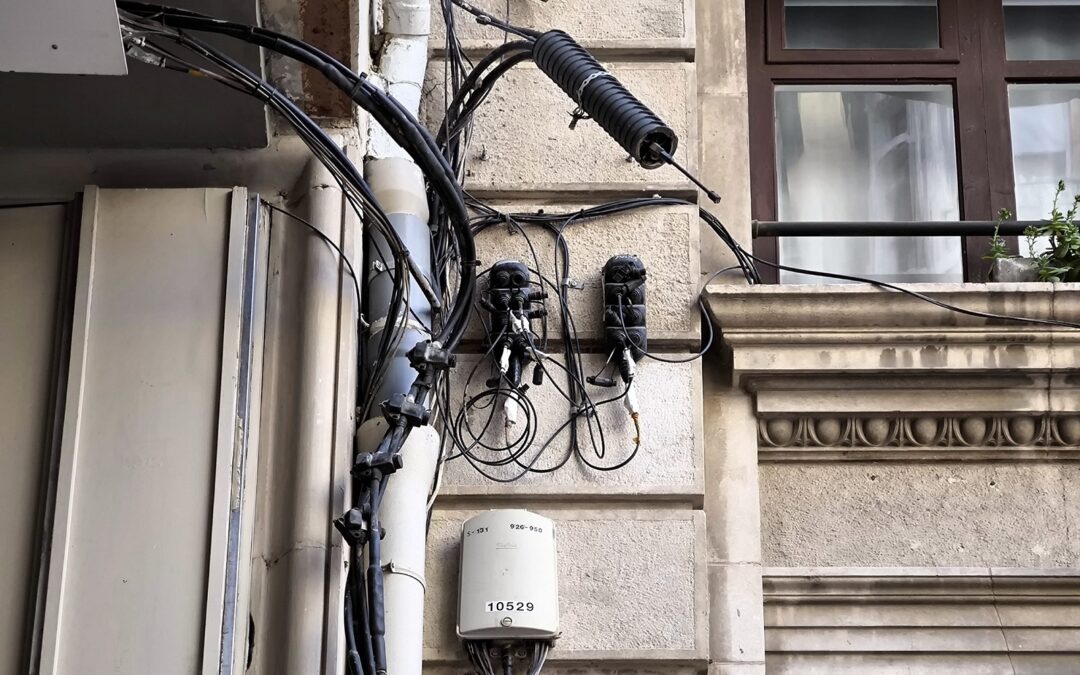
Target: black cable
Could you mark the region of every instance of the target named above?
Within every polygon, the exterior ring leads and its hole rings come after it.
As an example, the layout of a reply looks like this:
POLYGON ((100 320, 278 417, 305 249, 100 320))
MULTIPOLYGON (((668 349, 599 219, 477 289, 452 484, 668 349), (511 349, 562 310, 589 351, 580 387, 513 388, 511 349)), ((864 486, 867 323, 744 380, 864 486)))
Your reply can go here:
POLYGON ((472 5, 464 0, 452 0, 455 5, 472 14, 476 17, 478 23, 482 25, 490 25, 506 32, 530 39, 535 39, 542 34, 537 31, 511 25, 484 11, 472 5))
POLYGON ((51 201, 49 202, 36 202, 28 203, 6 204, 0 204, 0 210, 37 207, 60 206, 66 206, 72 204, 72 201, 51 201))
POLYGON ((953 312, 965 315, 992 320, 1080 329, 1080 323, 1071 322, 1053 319, 1043 319, 1000 314, 969 309, 950 304, 918 292, 893 284, 868 278, 816 270, 811 270, 770 262, 743 251, 748 257, 757 262, 779 270, 808 275, 860 283, 864 283, 904 294, 953 312))
MULTIPOLYGON (((219 33, 257 44, 300 61, 316 69, 374 117, 387 131, 394 140, 405 149, 424 172, 440 197, 440 208, 447 208, 451 223, 457 232, 456 244, 461 252, 463 267, 457 298, 438 335, 439 341, 448 349, 455 348, 465 330, 475 284, 470 281, 475 250, 468 233, 467 216, 459 185, 430 135, 398 102, 334 59, 319 50, 289 36, 257 27, 228 22, 186 11, 175 11, 171 8, 123 1, 117 4, 124 10, 143 16, 152 16, 166 25, 219 33)), ((409 268, 415 273, 414 262, 409 268)))
POLYGON ((308 230, 333 249, 344 265, 352 281, 358 310, 362 297, 357 276, 353 266, 348 257, 336 243, 309 221, 297 215, 277 206, 262 198, 262 203, 271 210, 286 216, 305 226, 308 230))

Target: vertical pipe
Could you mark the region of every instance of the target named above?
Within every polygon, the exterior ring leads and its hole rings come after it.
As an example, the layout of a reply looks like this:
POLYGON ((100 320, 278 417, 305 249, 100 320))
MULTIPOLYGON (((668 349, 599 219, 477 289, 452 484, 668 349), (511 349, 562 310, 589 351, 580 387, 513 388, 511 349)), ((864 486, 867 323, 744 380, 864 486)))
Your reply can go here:
MULTIPOLYGON (((386 537, 382 544, 382 563, 385 573, 384 584, 387 670, 394 675, 421 675, 422 669, 427 497, 434 478, 440 445, 437 433, 430 426, 414 430, 401 450, 403 467, 388 480, 380 514, 386 537)), ((433 271, 425 180, 420 170, 380 127, 373 125, 365 176, 383 209, 422 274, 432 277, 433 271)), ((379 65, 389 93, 417 116, 427 64, 427 40, 430 29, 430 0, 386 0, 385 41, 379 65)), ((417 343, 430 338, 431 308, 415 281, 410 280, 409 311, 404 335, 391 357, 383 380, 375 388, 374 404, 379 404, 394 394, 407 392, 417 374, 405 354, 417 343)), ((392 284, 385 263, 393 264, 384 239, 372 232, 365 240, 367 292, 366 316, 371 328, 367 337, 364 373, 370 379, 372 356, 388 324, 387 314, 392 284)), ((372 452, 388 427, 374 408, 358 434, 358 450, 372 452)))

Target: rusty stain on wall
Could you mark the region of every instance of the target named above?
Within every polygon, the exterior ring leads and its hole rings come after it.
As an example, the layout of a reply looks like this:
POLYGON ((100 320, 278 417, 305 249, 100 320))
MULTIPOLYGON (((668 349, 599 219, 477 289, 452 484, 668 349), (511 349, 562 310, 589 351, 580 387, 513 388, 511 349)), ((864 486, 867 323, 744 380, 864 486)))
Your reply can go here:
MULTIPOLYGON (((349 3, 338 0, 299 0, 299 14, 303 32, 303 39, 346 64, 351 64, 352 58, 349 3)), ((348 98, 322 75, 313 69, 305 67, 303 71, 303 86, 306 112, 314 117, 339 119, 352 117, 352 105, 348 98)))

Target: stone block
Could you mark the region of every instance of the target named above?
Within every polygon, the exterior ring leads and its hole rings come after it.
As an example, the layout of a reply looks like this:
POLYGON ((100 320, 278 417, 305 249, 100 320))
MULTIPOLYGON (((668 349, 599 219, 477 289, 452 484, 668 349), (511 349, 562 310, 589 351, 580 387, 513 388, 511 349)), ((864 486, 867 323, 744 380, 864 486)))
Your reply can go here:
MULTIPOLYGON (((704 182, 720 192, 723 199, 720 204, 714 205, 705 201, 704 205, 721 220, 741 245, 748 250, 753 250, 750 228, 751 214, 751 195, 749 159, 749 118, 747 96, 743 94, 703 94, 699 98, 701 123, 700 167, 704 182)), ((735 259, 731 252, 703 221, 701 227, 703 275, 735 264, 735 259)), ((745 283, 740 271, 734 271, 720 281, 729 280, 739 284, 745 283)))
POLYGON ((1059 463, 1006 465, 949 463, 905 464, 828 465, 794 464, 762 464, 760 473, 762 512, 763 560, 769 566, 985 566, 1061 568, 1080 565, 1080 540, 1070 534, 1079 512, 1080 466, 1059 463))
MULTIPOLYGON (((614 661, 651 663, 673 661, 682 666, 693 664, 703 665, 707 656, 707 582, 703 558, 704 514, 695 510, 656 510, 565 511, 537 509, 555 520, 559 562, 560 636, 550 657, 554 661, 593 662, 614 661)), ((425 656, 429 662, 449 664, 463 660, 456 633, 459 542, 461 523, 476 512, 436 510, 432 517, 428 546, 427 577, 427 608, 425 620, 425 656)))
MULTIPOLYGON (((646 360, 640 361, 635 379, 642 421, 642 444, 634 460, 616 471, 596 471, 574 457, 554 473, 528 474, 510 485, 485 478, 464 457, 449 461, 446 467, 440 495, 457 497, 480 495, 611 495, 700 497, 703 491, 700 363, 670 364, 646 360)), ((565 457, 570 448, 568 431, 561 431, 547 449, 540 448, 568 419, 569 406, 556 387, 566 390, 566 376, 556 367, 548 366, 550 374, 541 386, 531 386, 527 393, 537 412, 537 438, 519 461, 527 465, 541 452, 535 466, 542 469, 555 465, 565 457)), ((633 449, 634 425, 621 401, 601 405, 596 420, 602 425, 607 447, 605 459, 596 458, 583 420, 579 420, 580 446, 587 459, 598 466, 611 466, 624 460, 633 449)), ((477 395, 486 389, 484 382, 490 375, 490 360, 474 356, 463 356, 454 372, 451 386, 452 418, 461 407, 464 383, 475 368, 468 395, 477 395)), ((504 418, 499 404, 483 439, 488 445, 505 445, 504 418)), ((489 474, 505 479, 523 472, 516 463, 503 467, 479 467, 489 474)), ((594 402, 617 396, 622 390, 589 386, 588 391, 594 402)), ((487 424, 490 409, 476 409, 471 415, 472 427, 479 433, 487 424)), ((603 366, 605 356, 589 353, 584 360, 584 372, 595 373, 603 366)), ((487 460, 507 455, 476 449, 476 454, 487 460)))
MULTIPOLYGON (((475 133, 467 153, 465 187, 481 196, 496 192, 566 193, 592 194, 598 191, 694 195, 694 189, 673 167, 665 166, 651 171, 642 168, 593 121, 581 121, 574 130, 569 128, 574 102, 533 65, 522 65, 510 71, 495 87, 475 117, 475 133)), ((605 63, 609 71, 678 133, 680 140, 676 158, 695 170, 697 162, 696 91, 693 63, 605 63)), ((444 62, 434 60, 429 68, 422 116, 431 129, 437 129, 443 118, 444 94, 444 62)))
MULTIPOLYGON (((649 339, 653 343, 676 343, 697 346, 699 340, 700 314, 698 307, 699 241, 697 209, 691 205, 633 210, 610 217, 573 223, 565 229, 564 236, 570 251, 570 280, 584 287, 568 289, 569 307, 578 336, 581 340, 596 340, 602 336, 603 303, 602 268, 610 257, 621 254, 636 254, 642 259, 648 273, 647 294, 649 339)), ((482 271, 503 258, 518 259, 537 269, 554 284, 559 283, 555 268, 555 236, 545 228, 525 224, 523 234, 515 229, 501 226, 490 228, 477 235, 477 249, 482 271)), ((548 213, 574 213, 581 205, 512 203, 496 205, 503 212, 534 212, 541 209, 548 213)), ((555 290, 545 285, 550 297, 547 301, 549 335, 556 339, 562 330, 555 290)), ((476 339, 483 337, 482 324, 475 318, 469 336, 476 339)))
POLYGON ((710 656, 714 661, 733 662, 763 662, 765 657, 764 642, 761 568, 756 565, 735 565, 709 564, 709 580, 711 596, 710 620, 711 626, 710 656))
MULTIPOLYGON (((505 0, 473 0, 472 4, 516 26, 542 31, 557 29, 565 30, 589 49, 635 49, 670 52, 676 51, 692 53, 694 42, 694 3, 690 0, 597 0, 590 2, 550 2, 546 0, 516 0, 510 4, 509 16, 505 0)), ((505 32, 477 24, 473 16, 459 8, 455 8, 455 25, 464 49, 490 49, 503 43, 505 32)), ((432 0, 432 31, 431 44, 437 49, 441 48, 446 38, 440 0, 432 0)))
POLYGON ((700 41, 697 57, 699 78, 703 92, 713 94, 745 95, 747 90, 746 3, 700 0, 696 3, 698 32, 706 38, 700 41))

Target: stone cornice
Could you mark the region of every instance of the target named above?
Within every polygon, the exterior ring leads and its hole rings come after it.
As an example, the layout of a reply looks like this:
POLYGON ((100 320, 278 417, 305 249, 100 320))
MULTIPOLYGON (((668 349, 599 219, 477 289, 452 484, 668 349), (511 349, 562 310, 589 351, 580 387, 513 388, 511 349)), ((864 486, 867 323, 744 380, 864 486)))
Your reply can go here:
MULTIPOLYGON (((972 317, 951 312, 906 295, 865 285, 755 286, 710 285, 707 290, 707 306, 720 332, 733 383, 754 395, 762 459, 777 461, 833 461, 845 459, 936 460, 1080 459, 1080 417, 1080 330, 972 317)), ((951 305, 997 314, 1080 322, 1080 284, 926 284, 907 287, 951 305)))
MULTIPOLYGON (((864 285, 783 286, 740 286, 715 284, 707 287, 707 305, 731 358, 731 369, 742 382, 763 375, 773 376, 811 374, 818 376, 864 373, 1044 373, 1067 372, 1080 367, 1080 330, 967 316, 938 307, 913 297, 864 285)), ((1080 322, 1080 284, 915 284, 907 288, 955 306, 996 314, 1080 322)))
POLYGON ((1005 602, 1022 603, 1035 602, 1080 603, 1080 568, 1047 569, 970 567, 912 568, 767 568, 763 569, 764 596, 768 604, 792 603, 799 604, 819 602, 827 603, 848 602, 863 603, 875 600, 889 603, 952 602, 1005 602))
MULTIPOLYGON (((1008 332, 1047 332, 1055 329, 969 316, 946 310, 911 296, 862 284, 842 285, 767 285, 751 286, 710 284, 706 290, 708 308, 717 325, 727 334, 770 332, 794 337, 809 332, 829 334, 962 332, 966 329, 1001 330, 1008 332)), ((907 284, 906 288, 945 303, 977 311, 1034 318, 1080 322, 1080 284, 1020 283, 992 283, 988 284, 907 284)))

